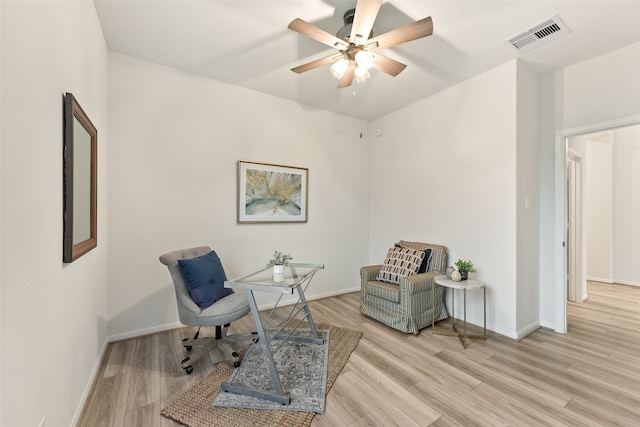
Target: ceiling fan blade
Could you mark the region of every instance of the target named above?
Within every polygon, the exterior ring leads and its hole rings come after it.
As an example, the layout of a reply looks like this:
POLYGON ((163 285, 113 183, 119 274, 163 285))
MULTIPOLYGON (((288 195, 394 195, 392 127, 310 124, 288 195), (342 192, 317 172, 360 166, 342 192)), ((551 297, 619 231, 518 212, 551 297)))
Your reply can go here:
POLYGON ((343 56, 340 54, 334 55, 318 59, 305 64, 300 65, 290 70, 296 73, 302 73, 322 66, 333 62, 343 56))
POLYGON ((334 48, 341 49, 347 48, 350 45, 346 42, 303 20, 296 18, 288 26, 288 28, 294 31, 334 48))
POLYGON ((340 79, 338 83, 338 88, 342 88, 349 87, 352 83, 354 76, 355 71, 355 67, 354 66, 350 66, 345 73, 340 79))
POLYGON ((356 7, 355 14, 351 30, 350 41, 356 44, 365 44, 368 38, 377 15, 381 6, 382 0, 358 0, 356 7))
POLYGON ((374 37, 367 42, 367 49, 371 51, 375 50, 388 48, 410 41, 432 35, 433 31, 433 24, 431 16, 388 32, 378 36, 374 37))
POLYGON ((395 60, 379 54, 375 54, 375 59, 372 67, 394 77, 404 70, 407 66, 395 60))

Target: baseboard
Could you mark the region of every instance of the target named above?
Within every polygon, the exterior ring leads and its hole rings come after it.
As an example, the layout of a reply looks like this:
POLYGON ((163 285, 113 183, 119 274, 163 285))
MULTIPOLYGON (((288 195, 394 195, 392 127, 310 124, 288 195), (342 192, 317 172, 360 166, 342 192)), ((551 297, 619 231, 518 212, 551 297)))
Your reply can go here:
POLYGON ((103 344, 90 374, 89 380, 86 385, 84 390, 81 396, 80 402, 76 409, 70 425, 75 426, 78 422, 87 401, 90 395, 91 391, 99 373, 101 367, 108 343, 109 343, 108 338, 103 344))
POLYGON ((126 332, 108 336, 107 338, 107 342, 113 342, 122 340, 151 334, 159 332, 162 332, 184 326, 179 322, 172 322, 174 323, 165 324, 126 332))
POLYGON ((620 284, 632 286, 640 286, 640 282, 627 281, 623 280, 616 280, 612 283, 619 284, 620 284))
POLYGON ((625 280, 615 279, 614 280, 601 278, 593 277, 587 277, 587 280, 590 281, 602 283, 607 284, 620 284, 632 286, 640 286, 640 282, 630 281, 625 280))
POLYGON ((520 340, 524 338, 535 331, 541 327, 540 323, 541 322, 537 321, 524 328, 517 331, 517 339, 520 340))
POLYGON ((606 278, 603 278, 588 276, 586 280, 589 281, 593 281, 597 282, 610 284, 614 283, 614 281, 610 279, 606 278))
POLYGON ((542 321, 540 323, 540 327, 551 331, 555 332, 556 328, 555 330, 556 326, 555 323, 550 323, 542 321))

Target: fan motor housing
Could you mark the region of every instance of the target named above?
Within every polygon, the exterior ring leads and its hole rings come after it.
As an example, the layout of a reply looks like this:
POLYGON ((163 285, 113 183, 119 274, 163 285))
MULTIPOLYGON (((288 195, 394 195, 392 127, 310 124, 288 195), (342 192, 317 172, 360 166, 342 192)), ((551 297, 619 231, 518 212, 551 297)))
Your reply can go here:
MULTIPOLYGON (((340 39, 345 41, 350 42, 352 26, 356 10, 355 8, 347 10, 344 14, 343 19, 344 25, 337 31, 336 36, 340 39)), ((373 31, 371 31, 369 35, 369 39, 373 37, 373 31)))

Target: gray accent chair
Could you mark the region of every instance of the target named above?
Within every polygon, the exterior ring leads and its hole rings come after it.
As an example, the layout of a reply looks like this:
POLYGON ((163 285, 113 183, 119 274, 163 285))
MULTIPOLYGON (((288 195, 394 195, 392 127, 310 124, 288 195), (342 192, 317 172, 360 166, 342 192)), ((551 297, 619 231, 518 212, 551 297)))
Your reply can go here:
POLYGON ((432 315, 435 315, 435 321, 446 319, 448 315, 444 301, 444 288, 434 283, 434 277, 443 274, 447 269, 448 251, 446 246, 417 242, 399 241, 400 246, 421 250, 430 248, 432 252, 429 269, 424 273, 411 275, 400 279, 399 285, 383 282, 375 280, 382 265, 363 266, 360 271, 361 285, 360 312, 367 316, 377 320, 388 326, 406 333, 418 334, 419 330, 432 324, 432 315), (432 287, 435 287, 435 310, 433 309, 432 294, 432 287))
POLYGON ((211 253, 211 247, 203 246, 173 251, 160 256, 159 261, 168 267, 174 284, 180 322, 185 325, 199 327, 193 339, 184 338, 182 344, 190 355, 180 362, 182 367, 189 375, 193 370, 192 363, 209 353, 215 350, 212 360, 215 364, 228 359, 233 359, 234 366, 240 366, 240 356, 229 343, 233 342, 252 339, 255 335, 226 335, 231 322, 238 320, 249 313, 250 309, 246 295, 242 292, 237 292, 222 298, 203 310, 193 301, 184 280, 178 260, 194 258, 211 253), (215 337, 199 337, 201 326, 212 326, 216 328, 215 337))

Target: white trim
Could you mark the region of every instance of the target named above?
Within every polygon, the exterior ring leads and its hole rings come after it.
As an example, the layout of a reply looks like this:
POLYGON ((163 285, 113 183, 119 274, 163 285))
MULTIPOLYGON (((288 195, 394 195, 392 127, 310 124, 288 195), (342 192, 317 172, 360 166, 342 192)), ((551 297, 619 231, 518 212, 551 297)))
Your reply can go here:
POLYGON ((536 321, 530 325, 518 331, 517 332, 517 339, 520 340, 524 338, 537 330, 541 327, 540 322, 536 321))
POLYGON ((546 329, 555 331, 555 324, 544 322, 540 322, 540 327, 546 329))
MULTIPOLYGON (((107 346, 109 342, 107 338, 103 344, 89 377, 88 381, 83 392, 79 403, 74 414, 70 425, 75 426, 78 422, 87 401, 90 395, 91 391, 99 373, 106 350, 107 346)), ((45 418, 44 417, 40 424, 40 426, 44 425, 45 418)))
POLYGON ((152 334, 153 333, 161 332, 185 326, 179 322, 174 322, 168 324, 160 325, 152 327, 135 330, 108 336, 107 342, 114 342, 136 337, 152 334))
POLYGON ((615 280, 611 283, 615 284, 619 284, 632 286, 636 286, 640 287, 640 282, 636 282, 623 280, 615 280))
POLYGON ((601 278, 592 276, 588 276, 587 279, 587 281, 592 281, 604 283, 608 284, 612 284, 615 282, 610 278, 601 278))
POLYGON ((634 115, 592 124, 571 128, 559 131, 556 133, 560 133, 565 137, 581 135, 609 130, 617 128, 640 124, 640 114, 634 115))
POLYGON ((566 333, 566 302, 567 298, 566 293, 566 226, 567 222, 566 215, 566 164, 567 158, 565 136, 562 131, 557 131, 556 134, 555 150, 556 154, 555 177, 555 215, 554 252, 555 256, 554 269, 554 286, 555 312, 553 329, 558 333, 566 333))
POLYGON ((566 218, 566 169, 567 153, 565 141, 567 137, 597 132, 633 125, 640 123, 640 114, 597 123, 556 131, 555 152, 556 152, 555 169, 555 223, 554 246, 555 250, 554 275, 555 321, 554 330, 559 333, 566 333, 567 329, 566 312, 566 267, 565 252, 566 218))

